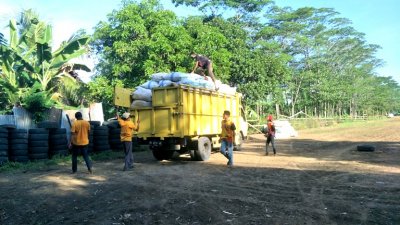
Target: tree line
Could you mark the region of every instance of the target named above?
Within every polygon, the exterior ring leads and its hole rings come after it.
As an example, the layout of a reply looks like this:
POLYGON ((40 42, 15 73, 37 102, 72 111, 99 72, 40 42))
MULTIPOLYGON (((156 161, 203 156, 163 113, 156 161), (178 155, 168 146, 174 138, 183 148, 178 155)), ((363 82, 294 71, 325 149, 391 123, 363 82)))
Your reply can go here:
POLYGON ((391 76, 381 77, 376 74, 376 69, 384 63, 376 56, 379 46, 367 42, 364 34, 354 29, 350 20, 342 17, 334 9, 305 7, 297 9, 286 7, 278 7, 273 1, 263 0, 244 1, 234 0, 215 1, 207 0, 172 0, 177 5, 184 5, 196 7, 203 12, 202 16, 181 17, 170 10, 164 10, 157 0, 139 2, 125 1, 122 7, 108 15, 108 20, 100 22, 96 27, 92 46, 100 60, 97 69, 98 75, 90 86, 94 89, 105 88, 118 82, 133 87, 148 79, 151 73, 169 71, 190 71, 193 63, 189 56, 192 51, 208 56, 212 59, 216 76, 223 81, 236 86, 244 95, 245 104, 251 109, 261 105, 270 113, 293 115, 300 111, 316 116, 354 116, 362 114, 382 114, 399 110, 399 86, 391 76))
POLYGON ((203 14, 199 16, 191 16, 183 17, 170 10, 164 9, 159 1, 123 1, 120 8, 111 12, 105 21, 101 21, 96 25, 94 33, 91 38, 80 30, 54 52, 51 48, 51 27, 36 17, 22 19, 17 23, 10 21, 11 36, 9 42, 0 34, 1 64, 0 74, 2 78, 0 98, 0 106, 4 109, 18 101, 27 104, 25 88, 30 88, 32 93, 39 93, 45 100, 50 98, 60 105, 67 106, 77 106, 86 102, 98 101, 103 102, 106 113, 112 114, 113 86, 120 85, 132 88, 148 80, 152 73, 174 71, 189 72, 194 65, 189 53, 194 52, 208 56, 213 61, 216 78, 237 87, 244 97, 244 103, 248 109, 262 107, 265 113, 292 115, 302 111, 310 115, 323 117, 342 116, 354 116, 362 114, 381 114, 400 111, 400 87, 391 76, 381 77, 376 74, 376 69, 384 63, 376 56, 379 46, 367 42, 364 34, 354 29, 350 21, 331 8, 317 8, 307 7, 296 9, 288 7, 279 7, 271 0, 224 0, 220 1, 206 0, 172 0, 176 6, 185 5, 198 8, 203 14), (84 65, 67 63, 71 59, 90 52, 97 60, 95 76, 91 82, 85 84, 76 79, 74 71, 78 69, 88 70, 84 65))

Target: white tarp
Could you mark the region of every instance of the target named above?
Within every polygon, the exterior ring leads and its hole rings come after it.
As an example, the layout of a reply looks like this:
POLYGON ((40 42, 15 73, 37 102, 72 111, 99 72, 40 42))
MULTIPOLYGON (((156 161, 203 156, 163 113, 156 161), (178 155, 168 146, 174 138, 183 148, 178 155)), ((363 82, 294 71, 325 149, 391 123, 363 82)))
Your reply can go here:
POLYGON ((294 129, 288 120, 275 120, 274 123, 276 130, 275 137, 278 139, 286 139, 292 137, 297 137, 298 135, 297 131, 294 129))

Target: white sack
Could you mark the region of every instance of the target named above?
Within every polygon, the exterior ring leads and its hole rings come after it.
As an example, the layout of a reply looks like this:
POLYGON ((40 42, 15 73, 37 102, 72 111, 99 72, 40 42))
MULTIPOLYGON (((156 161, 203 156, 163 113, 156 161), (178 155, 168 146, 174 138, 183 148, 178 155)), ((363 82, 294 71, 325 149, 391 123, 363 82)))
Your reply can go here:
POLYGON ((150 89, 146 89, 139 86, 139 87, 135 88, 137 89, 132 93, 132 98, 135 100, 142 100, 150 102, 152 101, 152 91, 150 89))
POLYGON ((134 100, 131 105, 131 109, 134 109, 142 107, 150 107, 152 106, 152 102, 145 101, 141 100, 134 100))
POLYGON ((159 87, 159 83, 156 81, 151 80, 149 81, 148 81, 141 85, 140 86, 147 89, 152 89, 158 87, 159 87))
POLYGON ((158 73, 152 74, 152 76, 151 76, 153 81, 157 81, 157 82, 161 80, 164 80, 169 77, 170 73, 165 73, 162 72, 158 73))

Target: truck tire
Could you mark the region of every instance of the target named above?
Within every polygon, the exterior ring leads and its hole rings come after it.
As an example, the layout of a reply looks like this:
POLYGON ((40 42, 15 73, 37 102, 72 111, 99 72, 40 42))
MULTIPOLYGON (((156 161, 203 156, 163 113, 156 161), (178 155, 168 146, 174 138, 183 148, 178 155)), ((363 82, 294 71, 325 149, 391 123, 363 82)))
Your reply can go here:
POLYGON ((156 160, 160 161, 164 160, 164 155, 162 150, 160 149, 153 149, 152 151, 153 155, 156 160))
POLYGON ((197 160, 201 161, 205 161, 208 160, 211 154, 211 151, 212 147, 210 139, 206 137, 200 137, 198 140, 198 147, 195 153, 197 160))
POLYGON ((375 149, 375 147, 371 145, 358 145, 357 148, 358 151, 371 152, 373 152, 375 149))

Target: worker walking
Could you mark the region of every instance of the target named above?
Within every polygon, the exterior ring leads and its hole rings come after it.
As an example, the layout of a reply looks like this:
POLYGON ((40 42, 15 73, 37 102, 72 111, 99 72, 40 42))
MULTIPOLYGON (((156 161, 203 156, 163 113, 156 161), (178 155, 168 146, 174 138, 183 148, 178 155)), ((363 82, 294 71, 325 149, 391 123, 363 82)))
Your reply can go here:
POLYGON ((223 115, 223 119, 221 125, 222 130, 220 135, 221 147, 220 151, 228 160, 227 165, 229 166, 233 166, 233 148, 235 140, 235 132, 236 128, 234 123, 231 121, 230 116, 230 111, 224 111, 223 115))
POLYGON ((196 69, 199 68, 201 69, 200 74, 201 75, 205 77, 206 77, 204 71, 207 70, 208 74, 211 78, 215 85, 216 80, 214 75, 213 70, 212 61, 208 58, 204 56, 194 53, 193 52, 190 56, 196 60, 195 65, 192 71, 192 73, 196 72, 196 69))
POLYGON ((139 129, 139 125, 140 121, 138 119, 136 125, 131 121, 130 117, 130 113, 128 112, 123 113, 121 119, 118 115, 118 111, 117 113, 117 117, 119 124, 121 127, 121 132, 120 136, 124 151, 125 155, 125 162, 123 170, 124 171, 134 168, 134 164, 133 166, 134 160, 132 150, 132 143, 133 131, 138 131, 139 129))
POLYGON ((77 171, 77 157, 79 153, 81 153, 85 161, 89 173, 92 173, 92 167, 91 162, 88 155, 88 151, 89 137, 88 139, 90 129, 90 125, 88 121, 83 120, 81 112, 76 112, 75 115, 76 121, 72 124, 71 129, 71 141, 70 146, 72 149, 72 173, 76 173, 77 171))
POLYGON ((272 115, 268 115, 267 120, 267 122, 265 132, 265 136, 267 137, 266 144, 266 155, 268 155, 268 151, 269 143, 271 143, 273 150, 274 157, 276 155, 275 140, 275 126, 273 122, 273 118, 272 115))

